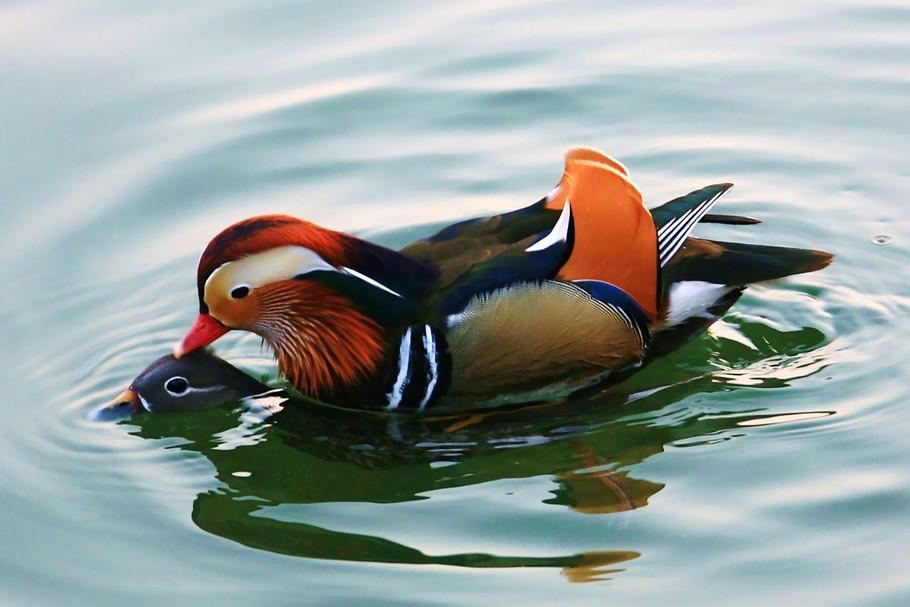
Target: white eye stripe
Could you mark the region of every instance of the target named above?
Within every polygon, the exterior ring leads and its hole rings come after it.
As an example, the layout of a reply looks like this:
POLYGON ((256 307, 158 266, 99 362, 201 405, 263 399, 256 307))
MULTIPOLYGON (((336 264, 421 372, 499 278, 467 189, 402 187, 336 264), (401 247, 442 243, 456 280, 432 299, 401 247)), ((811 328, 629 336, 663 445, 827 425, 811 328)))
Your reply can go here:
POLYGON ((275 282, 292 279, 317 271, 329 271, 349 275, 398 297, 403 296, 399 293, 371 277, 349 267, 335 267, 313 251, 305 247, 292 245, 275 248, 248 256, 238 260, 224 263, 213 271, 204 284, 204 300, 208 303, 227 296, 235 289, 244 286, 253 289, 275 282))
POLYGON ((317 270, 339 271, 320 256, 306 247, 290 245, 278 247, 254 254, 235 261, 227 262, 215 269, 207 279, 204 286, 204 295, 207 302, 214 296, 223 297, 229 295, 230 291, 239 286, 246 286, 253 289, 275 282, 292 279, 296 276, 317 270))
POLYGON ((222 389, 222 386, 210 386, 212 387, 200 388, 192 387, 188 387, 186 391, 181 395, 185 395, 191 393, 205 393, 214 392, 222 389))
POLYGON ((170 395, 177 398, 180 398, 189 394, 200 393, 208 393, 217 391, 222 389, 222 386, 199 387, 193 387, 188 384, 186 389, 181 392, 174 392, 167 388, 167 381, 165 384, 165 390, 170 395))

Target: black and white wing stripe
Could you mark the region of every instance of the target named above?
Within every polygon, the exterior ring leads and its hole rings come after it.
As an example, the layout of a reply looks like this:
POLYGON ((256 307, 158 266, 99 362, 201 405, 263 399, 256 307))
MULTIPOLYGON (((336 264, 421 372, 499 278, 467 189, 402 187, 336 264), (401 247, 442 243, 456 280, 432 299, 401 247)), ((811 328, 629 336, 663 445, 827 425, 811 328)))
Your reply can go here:
POLYGON ((448 380, 449 360, 444 338, 440 332, 427 325, 414 325, 406 329, 400 343, 397 363, 394 368, 393 382, 386 396, 385 410, 420 411, 431 407, 441 394, 448 380))
POLYGON ((659 229, 657 235, 659 252, 660 266, 664 267, 682 246, 692 230, 707 213, 718 199, 726 190, 721 190, 715 195, 668 222, 659 229))

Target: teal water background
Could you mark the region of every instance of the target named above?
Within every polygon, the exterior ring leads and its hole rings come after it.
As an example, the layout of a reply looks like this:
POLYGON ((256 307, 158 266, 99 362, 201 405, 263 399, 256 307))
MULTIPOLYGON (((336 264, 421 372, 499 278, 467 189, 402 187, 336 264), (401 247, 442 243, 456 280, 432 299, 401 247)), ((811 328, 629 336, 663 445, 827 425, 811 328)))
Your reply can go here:
MULTIPOLYGON (((220 3, 21 2, 0 3, 0 270, 3 355, 0 439, 0 603, 14 605, 188 604, 387 605, 908 605, 910 601, 910 426, 907 380, 910 297, 907 264, 910 176, 910 8, 903 2, 562 3, 558 2, 220 3), (578 144, 600 147, 625 162, 651 205, 712 182, 736 182, 718 210, 762 217, 763 226, 699 229, 711 237, 828 249, 839 256, 830 269, 750 291, 714 332, 645 372, 624 393, 565 408, 504 415, 469 426, 302 411, 282 424, 263 422, 237 407, 99 425, 85 419, 90 409, 118 393, 143 366, 168 349, 195 317, 194 266, 210 236, 231 221, 257 213, 286 212, 396 246, 455 219, 522 206, 546 193, 558 179, 564 150, 578 144)), ((218 352, 249 369, 269 368, 256 339, 231 337, 218 352)))

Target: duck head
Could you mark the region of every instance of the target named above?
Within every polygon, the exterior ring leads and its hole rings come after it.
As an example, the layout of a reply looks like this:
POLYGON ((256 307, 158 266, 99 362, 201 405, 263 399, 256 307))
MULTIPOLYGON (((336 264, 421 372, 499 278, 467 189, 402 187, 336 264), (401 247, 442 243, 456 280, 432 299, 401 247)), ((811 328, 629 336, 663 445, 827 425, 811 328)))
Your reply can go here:
POLYGON ((96 420, 107 420, 120 419, 138 411, 163 412, 207 409, 248 396, 265 393, 270 388, 206 350, 200 349, 178 360, 171 355, 163 356, 152 363, 137 376, 126 390, 109 403, 95 410, 90 417, 96 420))
POLYGON ((274 350, 281 372, 304 394, 321 398, 371 376, 387 354, 390 332, 406 322, 409 314, 435 276, 431 269, 392 250, 284 214, 249 218, 225 229, 210 242, 201 256, 197 273, 199 316, 185 337, 173 349, 176 359, 211 344, 230 330, 245 330, 259 335, 274 350))

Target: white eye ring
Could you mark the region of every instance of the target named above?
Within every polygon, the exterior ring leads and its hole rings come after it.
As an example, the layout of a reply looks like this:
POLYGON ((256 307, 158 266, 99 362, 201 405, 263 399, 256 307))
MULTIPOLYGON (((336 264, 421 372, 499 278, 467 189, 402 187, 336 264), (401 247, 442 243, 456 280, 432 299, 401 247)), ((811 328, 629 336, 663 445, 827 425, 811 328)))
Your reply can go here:
POLYGON ((173 376, 167 380, 164 384, 165 390, 172 396, 176 397, 180 397, 186 394, 190 391, 189 383, 184 377, 180 376, 173 376), (179 380, 183 382, 184 386, 182 390, 178 391, 173 390, 169 385, 176 380, 179 380))

